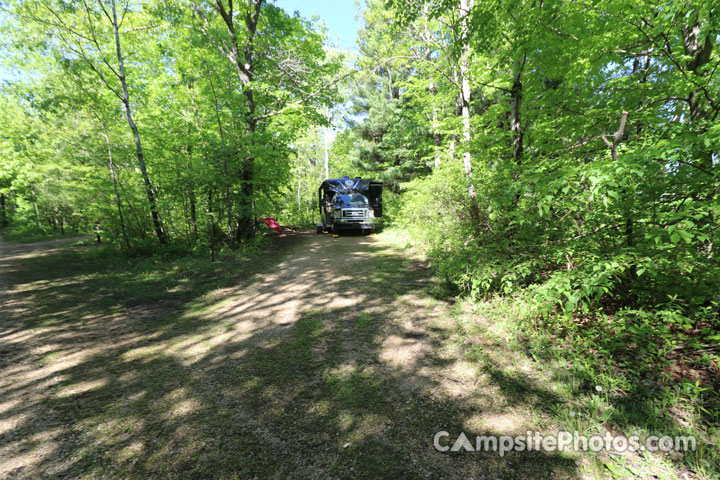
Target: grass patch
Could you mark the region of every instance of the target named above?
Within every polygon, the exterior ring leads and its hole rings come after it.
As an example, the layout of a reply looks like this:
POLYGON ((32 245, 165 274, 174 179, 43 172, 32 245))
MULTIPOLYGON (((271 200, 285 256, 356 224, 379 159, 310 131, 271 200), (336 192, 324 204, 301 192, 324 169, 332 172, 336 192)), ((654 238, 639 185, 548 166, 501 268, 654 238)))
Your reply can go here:
POLYGON ((79 232, 68 230, 63 234, 57 230, 45 230, 33 225, 18 224, 14 224, 0 230, 0 234, 7 242, 32 243, 56 239, 77 237, 90 234, 88 232, 79 232))
POLYGON ((361 312, 354 318, 354 326, 358 336, 366 341, 372 341, 372 340, 378 332, 379 327, 382 325, 382 320, 376 316, 369 313, 361 312))
POLYGON ((537 404, 541 417, 545 416, 557 424, 559 428, 586 436, 610 434, 630 436, 636 435, 643 439, 653 436, 695 436, 698 448, 694 451, 645 452, 623 455, 589 452, 583 456, 591 461, 583 466, 592 476, 629 477, 675 479, 683 471, 691 478, 706 479, 718 478, 720 461, 716 446, 720 440, 720 434, 715 420, 700 409, 699 396, 716 394, 687 382, 665 383, 661 370, 649 368, 636 359, 632 369, 626 361, 613 361, 614 357, 579 335, 562 337, 533 322, 532 310, 521 300, 501 299, 484 302, 461 302, 462 307, 452 312, 455 317, 455 337, 467 359, 489 374, 505 394, 519 402, 532 402, 537 404), (514 364, 501 364, 496 360, 508 351, 523 352, 531 367, 514 364))

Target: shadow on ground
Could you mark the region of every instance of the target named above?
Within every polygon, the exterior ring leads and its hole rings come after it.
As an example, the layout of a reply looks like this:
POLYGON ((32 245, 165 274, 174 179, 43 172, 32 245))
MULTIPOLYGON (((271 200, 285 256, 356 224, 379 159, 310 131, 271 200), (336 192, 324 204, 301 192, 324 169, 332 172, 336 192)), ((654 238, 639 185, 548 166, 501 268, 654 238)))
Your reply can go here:
POLYGON ((440 453, 432 445, 437 431, 473 434, 522 435, 533 421, 519 410, 542 410, 554 397, 540 387, 517 408, 517 395, 506 395, 515 382, 499 373, 490 376, 454 356, 444 324, 449 305, 433 296, 434 287, 428 269, 373 237, 300 234, 285 240, 286 246, 257 262, 228 262, 204 269, 183 263, 143 268, 108 266, 86 261, 85 251, 77 249, 7 260, 0 327, 0 478, 72 477, 91 478, 579 478, 575 461, 558 453, 515 452, 502 457, 494 453, 440 453))

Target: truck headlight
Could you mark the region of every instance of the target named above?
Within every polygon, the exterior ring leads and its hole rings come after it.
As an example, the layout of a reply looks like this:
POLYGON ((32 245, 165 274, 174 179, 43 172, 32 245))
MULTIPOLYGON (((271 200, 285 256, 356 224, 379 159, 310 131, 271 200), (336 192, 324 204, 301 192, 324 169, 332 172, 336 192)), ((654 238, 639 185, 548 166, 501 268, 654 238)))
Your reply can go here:
POLYGON ((369 208, 367 216, 370 218, 374 218, 374 210, 370 209, 369 208))

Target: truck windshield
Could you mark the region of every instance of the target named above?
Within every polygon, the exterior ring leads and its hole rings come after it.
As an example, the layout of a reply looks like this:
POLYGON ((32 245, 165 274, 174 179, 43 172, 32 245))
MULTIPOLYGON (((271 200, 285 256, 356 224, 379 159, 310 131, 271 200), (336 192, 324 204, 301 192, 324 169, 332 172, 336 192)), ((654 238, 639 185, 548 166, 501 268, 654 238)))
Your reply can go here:
POLYGON ((360 194, 341 194, 335 196, 333 200, 335 204, 340 206, 347 205, 369 205, 368 199, 364 195, 360 194))

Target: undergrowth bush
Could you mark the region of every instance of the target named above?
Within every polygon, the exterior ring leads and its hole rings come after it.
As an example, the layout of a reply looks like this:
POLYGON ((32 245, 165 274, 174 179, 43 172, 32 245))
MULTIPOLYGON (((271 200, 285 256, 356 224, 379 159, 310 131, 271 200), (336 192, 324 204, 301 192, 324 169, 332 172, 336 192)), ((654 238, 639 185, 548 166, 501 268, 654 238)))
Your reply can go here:
POLYGON ((457 293, 480 301, 501 297, 520 299, 525 310, 520 321, 527 330, 557 339, 549 346, 575 357, 591 354, 589 379, 600 372, 613 372, 623 378, 625 394, 632 396, 637 386, 648 380, 667 390, 678 388, 677 397, 687 399, 692 389, 692 409, 708 423, 720 420, 720 397, 715 393, 720 372, 720 266, 713 251, 718 239, 719 200, 705 177, 679 162, 658 162, 655 156, 663 154, 655 147, 626 153, 614 162, 609 155, 587 162, 572 163, 565 159, 527 159, 520 174, 511 166, 478 158, 472 180, 478 196, 474 202, 468 198, 468 182, 460 162, 448 162, 426 177, 407 183, 394 225, 406 231, 414 243, 424 249, 439 276, 456 287, 457 293))
POLYGON ((627 155, 619 165, 609 159, 574 166, 546 160, 525 168, 525 172, 515 178, 502 168, 477 168, 473 180, 478 196, 474 206, 467 196, 467 182, 459 162, 445 164, 427 178, 415 180, 404 186, 405 194, 395 223, 410 232, 415 241, 424 246, 441 275, 456 284, 460 291, 473 297, 485 297, 497 294, 507 295, 528 289, 549 306, 568 314, 584 314, 601 311, 610 313, 622 307, 655 308, 663 305, 671 298, 687 317, 693 318, 703 309, 717 304, 720 293, 720 265, 714 258, 712 249, 717 239, 717 223, 712 220, 720 213, 719 201, 699 203, 685 197, 673 202, 667 193, 675 188, 683 190, 683 178, 663 179, 666 184, 658 192, 640 190, 639 178, 658 171, 654 162, 642 160, 640 156, 627 155))

